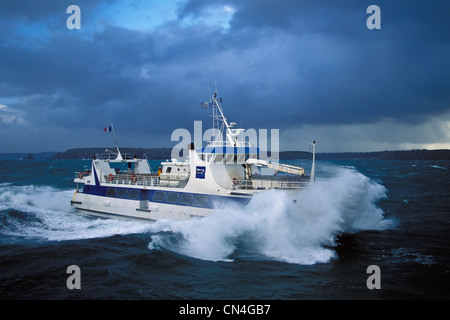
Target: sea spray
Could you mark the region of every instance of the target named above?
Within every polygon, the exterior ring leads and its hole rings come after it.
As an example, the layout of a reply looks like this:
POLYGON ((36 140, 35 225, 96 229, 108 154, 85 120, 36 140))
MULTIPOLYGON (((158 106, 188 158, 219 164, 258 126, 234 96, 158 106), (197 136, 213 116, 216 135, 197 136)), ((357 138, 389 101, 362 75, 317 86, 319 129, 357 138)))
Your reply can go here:
POLYGON ((383 211, 375 204, 387 195, 384 187, 353 169, 329 167, 330 178, 323 180, 319 180, 307 189, 299 191, 292 195, 284 191, 273 190, 256 195, 246 208, 227 207, 217 208, 212 216, 201 220, 181 221, 161 221, 154 224, 153 232, 164 231, 166 233, 154 235, 149 245, 149 249, 162 248, 200 259, 215 261, 232 261, 234 255, 244 247, 247 253, 251 252, 253 259, 270 259, 301 264, 312 264, 329 261, 336 255, 333 249, 337 236, 344 232, 373 229, 379 230, 390 226, 390 222, 383 217, 383 211))
POLYGON ((61 241, 107 237, 119 234, 127 234, 147 232, 150 225, 137 221, 127 221, 110 219, 94 218, 75 211, 69 203, 74 190, 63 190, 47 186, 36 186, 32 185, 20 186, 11 186, 4 184, 0 186, 0 234, 42 241, 61 241))
POLYGON ((199 259, 213 261, 233 261, 233 259, 272 260, 303 264, 311 264, 327 262, 336 256, 333 247, 338 236, 344 232, 355 232, 359 230, 382 229, 389 227, 391 222, 383 217, 383 211, 375 204, 386 195, 386 188, 353 169, 331 166, 321 170, 328 175, 327 179, 319 179, 307 189, 290 194, 284 191, 272 190, 254 196, 250 203, 244 208, 229 206, 217 208, 211 217, 186 221, 176 221, 164 220, 151 223, 89 217, 75 211, 69 204, 74 190, 63 190, 46 186, 14 186, 7 184, 0 185, 0 210, 2 214, 0 222, 0 234, 37 239, 43 241, 59 241, 98 238, 138 233, 148 235, 150 250, 167 250, 199 259))

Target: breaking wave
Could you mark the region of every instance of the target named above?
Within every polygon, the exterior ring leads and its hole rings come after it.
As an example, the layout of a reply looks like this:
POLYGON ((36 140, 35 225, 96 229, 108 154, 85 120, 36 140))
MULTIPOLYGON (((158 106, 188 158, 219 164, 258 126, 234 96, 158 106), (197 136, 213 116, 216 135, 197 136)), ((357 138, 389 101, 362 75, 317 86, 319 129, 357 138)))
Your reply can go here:
POLYGON ((205 219, 179 222, 161 221, 154 225, 154 231, 164 231, 168 233, 154 235, 149 245, 150 250, 162 248, 200 259, 215 261, 232 261, 234 257, 243 257, 253 259, 267 259, 308 265, 328 261, 335 257, 334 245, 338 235, 344 232, 354 232, 360 230, 379 230, 389 228, 394 222, 384 218, 384 213, 375 203, 386 196, 386 188, 355 170, 340 168, 332 168, 332 177, 326 180, 316 182, 308 189, 297 192, 294 196, 295 203, 286 192, 273 190, 255 196, 246 208, 241 209, 233 207, 224 207, 216 210, 215 214, 205 219))
POLYGON ((47 241, 60 241, 107 237, 119 234, 127 234, 144 232, 149 228, 144 224, 134 221, 124 221, 109 219, 92 218, 76 212, 70 205, 70 200, 73 194, 74 190, 62 190, 47 186, 13 186, 3 183, 0 187, 0 233, 8 236, 47 241))
POLYGON ((377 202, 386 196, 386 188, 353 169, 332 167, 328 169, 329 179, 319 180, 309 188, 290 195, 282 191, 273 190, 255 196, 245 208, 227 207, 218 208, 214 214, 207 218, 184 221, 161 220, 155 223, 144 223, 140 221, 129 221, 89 217, 75 212, 69 203, 74 190, 62 190, 46 186, 14 186, 7 184, 0 184, 0 233, 15 237, 21 237, 47 241, 60 241, 98 238, 139 233, 149 235, 149 250, 167 250, 195 258, 212 261, 231 261, 235 259, 272 260, 301 264, 311 264, 327 262, 335 257, 334 245, 338 236, 344 232, 354 232, 360 230, 379 230, 391 227, 393 222, 385 218, 383 211, 377 206, 377 202))

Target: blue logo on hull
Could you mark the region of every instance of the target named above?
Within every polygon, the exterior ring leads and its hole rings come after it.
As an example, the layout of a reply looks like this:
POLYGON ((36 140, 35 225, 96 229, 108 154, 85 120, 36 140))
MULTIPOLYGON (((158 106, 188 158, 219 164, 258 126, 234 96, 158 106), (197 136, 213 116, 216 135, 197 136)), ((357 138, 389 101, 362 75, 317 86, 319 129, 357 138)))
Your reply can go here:
POLYGON ((204 166, 197 166, 196 169, 196 178, 199 179, 205 179, 205 175, 206 167, 204 166))

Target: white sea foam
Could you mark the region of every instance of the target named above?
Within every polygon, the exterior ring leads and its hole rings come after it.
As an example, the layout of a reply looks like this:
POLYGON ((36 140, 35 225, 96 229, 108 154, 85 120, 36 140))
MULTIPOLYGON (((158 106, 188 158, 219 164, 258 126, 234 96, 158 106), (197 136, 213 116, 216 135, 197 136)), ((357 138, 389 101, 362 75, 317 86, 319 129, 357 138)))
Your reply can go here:
POLYGON ((197 258, 214 261, 230 261, 232 256, 241 245, 245 245, 247 252, 253 252, 261 258, 303 264, 312 264, 329 261, 336 255, 332 247, 335 243, 336 237, 343 232, 351 232, 370 229, 383 229, 391 226, 391 221, 383 219, 383 210, 376 206, 377 201, 385 196, 385 188, 356 171, 343 168, 334 168, 334 174, 330 179, 316 182, 308 189, 295 194, 295 204, 285 192, 274 190, 255 196, 247 207, 242 209, 230 207, 217 209, 214 215, 206 219, 178 222, 161 221, 154 225, 154 231, 169 231, 179 237, 171 237, 166 234, 153 236, 149 248, 164 248, 197 258))
POLYGON ((436 168, 436 169, 440 169, 447 170, 447 168, 442 166, 436 165, 429 165, 429 167, 436 168))
POLYGON ((139 221, 128 221, 87 217, 74 211, 70 204, 73 190, 63 190, 42 186, 18 186, 4 185, 0 186, 0 211, 9 217, 7 221, 3 220, 0 233, 52 241, 59 241, 98 238, 138 233, 148 234, 151 240, 148 246, 151 250, 161 249, 168 250, 199 259, 214 261, 231 261, 236 257, 274 260, 302 264, 312 264, 331 261, 335 255, 333 248, 337 236, 343 232, 352 232, 360 230, 389 228, 391 221, 383 219, 383 212, 375 203, 385 196, 386 191, 384 187, 353 169, 332 167, 327 169, 330 178, 326 180, 319 180, 308 189, 297 192, 293 197, 282 191, 273 190, 255 196, 246 208, 226 207, 218 208, 213 215, 207 218, 184 221, 161 220, 153 224, 139 221), (12 217, 5 213, 12 209, 22 212, 25 216, 12 217))
POLYGON ((70 204, 70 200, 74 190, 61 190, 46 186, 0 186, 0 210, 4 216, 9 216, 0 228, 0 233, 16 236, 41 240, 58 241, 108 237, 117 234, 127 234, 144 232, 148 229, 148 225, 140 223, 136 221, 125 221, 109 219, 91 218, 81 214, 77 214, 70 204), (24 213, 21 215, 16 216, 5 213, 12 209, 24 213))

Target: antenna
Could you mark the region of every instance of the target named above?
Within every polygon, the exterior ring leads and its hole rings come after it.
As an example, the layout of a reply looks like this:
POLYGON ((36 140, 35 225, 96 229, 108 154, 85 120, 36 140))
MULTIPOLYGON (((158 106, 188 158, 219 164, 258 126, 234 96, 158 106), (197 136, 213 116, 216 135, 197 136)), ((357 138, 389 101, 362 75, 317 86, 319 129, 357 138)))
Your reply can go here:
POLYGON ((239 141, 239 136, 244 129, 233 129, 237 124, 236 122, 232 122, 228 123, 227 119, 225 116, 221 105, 222 101, 218 94, 217 85, 216 81, 214 81, 215 92, 211 95, 209 100, 200 104, 202 108, 210 110, 210 114, 213 119, 213 136, 210 143, 211 146, 223 147, 226 146, 241 147, 245 146, 245 142, 239 141), (226 140, 223 140, 223 135, 225 131, 226 135, 226 140))
POLYGON ((208 98, 212 97, 211 96, 211 92, 210 88, 209 81, 207 81, 208 91, 208 98))
POLYGON ((313 151, 312 154, 312 165, 310 178, 310 182, 314 182, 315 180, 315 139, 312 144, 311 143, 313 151))

